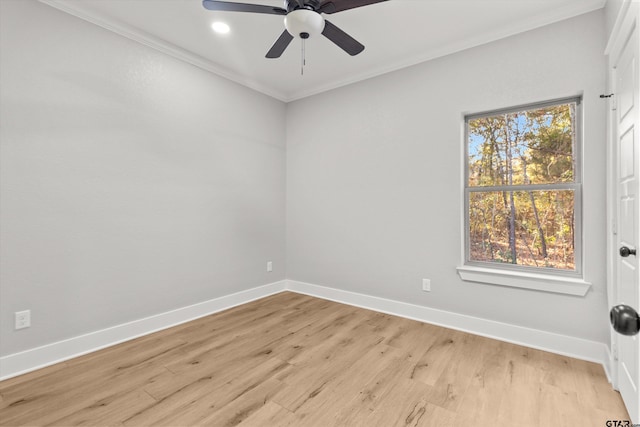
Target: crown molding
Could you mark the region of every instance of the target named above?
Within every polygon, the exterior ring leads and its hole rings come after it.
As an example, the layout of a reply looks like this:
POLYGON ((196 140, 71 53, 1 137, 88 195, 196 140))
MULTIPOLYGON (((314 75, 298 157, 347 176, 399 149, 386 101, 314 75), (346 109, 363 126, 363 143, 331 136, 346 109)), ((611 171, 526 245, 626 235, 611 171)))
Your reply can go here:
POLYGON ((607 0, 585 0, 580 5, 572 4, 567 7, 555 9, 552 14, 531 17, 525 21, 521 21, 508 27, 496 30, 492 29, 471 39, 463 40, 459 42, 442 45, 438 48, 417 54, 402 61, 398 61, 384 66, 372 68, 366 72, 353 75, 347 78, 324 85, 292 93, 286 103, 301 99, 389 73, 413 66, 469 49, 480 46, 568 19, 592 12, 603 8, 607 0))
POLYGON ((147 33, 113 19, 90 12, 78 2, 72 4, 63 0, 37 0, 43 3, 120 35, 195 66, 286 103, 298 100, 416 65, 512 36, 600 9, 605 6, 606 0, 585 0, 580 3, 573 3, 565 7, 557 8, 550 14, 542 16, 533 16, 526 20, 497 30, 492 29, 471 39, 445 45, 418 54, 403 60, 370 69, 329 83, 290 92, 283 92, 241 75, 193 53, 147 33))
POLYGON ((177 59, 217 75, 254 90, 284 102, 289 100, 286 95, 251 79, 246 78, 228 69, 191 52, 138 29, 109 18, 91 12, 82 7, 80 3, 71 4, 62 0, 37 0, 42 3, 115 33, 126 38, 139 43, 177 59))

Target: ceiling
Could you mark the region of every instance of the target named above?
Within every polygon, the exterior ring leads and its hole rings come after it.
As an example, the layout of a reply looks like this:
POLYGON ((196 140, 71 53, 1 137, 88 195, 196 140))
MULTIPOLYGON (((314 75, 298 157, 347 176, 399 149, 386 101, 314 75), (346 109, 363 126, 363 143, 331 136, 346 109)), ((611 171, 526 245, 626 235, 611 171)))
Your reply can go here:
MULTIPOLYGON (((306 45, 306 65, 301 76, 301 45, 295 39, 279 59, 266 59, 265 54, 284 29, 282 16, 248 13, 209 11, 202 7, 201 0, 39 0, 45 3, 172 55, 286 102, 294 100, 505 37, 601 8, 606 0, 393 0, 324 16, 367 47, 359 56, 351 57, 324 37, 309 39, 306 45), (214 33, 210 27, 213 21, 225 21, 232 29, 224 36, 214 33)), ((243 2, 283 7, 282 0, 244 0, 243 2)))

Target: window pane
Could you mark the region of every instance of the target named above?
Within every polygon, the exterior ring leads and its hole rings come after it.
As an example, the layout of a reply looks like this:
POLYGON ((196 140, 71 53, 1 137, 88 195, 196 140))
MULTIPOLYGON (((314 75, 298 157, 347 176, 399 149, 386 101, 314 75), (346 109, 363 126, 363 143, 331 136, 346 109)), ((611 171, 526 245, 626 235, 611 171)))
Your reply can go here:
POLYGON ((496 115, 468 120, 468 186, 495 186, 564 183, 573 182, 575 176, 574 151, 576 136, 576 102, 496 115))
POLYGON ((502 263, 575 271, 574 249, 575 235, 574 204, 575 196, 573 190, 557 190, 553 191, 483 192, 469 192, 469 260, 502 263))

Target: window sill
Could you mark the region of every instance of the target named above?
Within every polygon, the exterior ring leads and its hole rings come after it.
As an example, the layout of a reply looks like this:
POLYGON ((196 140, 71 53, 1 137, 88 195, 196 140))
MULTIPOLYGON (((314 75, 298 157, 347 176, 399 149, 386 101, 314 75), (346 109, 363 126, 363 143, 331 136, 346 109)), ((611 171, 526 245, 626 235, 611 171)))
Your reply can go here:
POLYGON ((456 268, 462 280, 496 285, 529 289, 547 292, 583 296, 587 293, 592 284, 579 278, 546 275, 524 272, 508 271, 467 265, 456 268))

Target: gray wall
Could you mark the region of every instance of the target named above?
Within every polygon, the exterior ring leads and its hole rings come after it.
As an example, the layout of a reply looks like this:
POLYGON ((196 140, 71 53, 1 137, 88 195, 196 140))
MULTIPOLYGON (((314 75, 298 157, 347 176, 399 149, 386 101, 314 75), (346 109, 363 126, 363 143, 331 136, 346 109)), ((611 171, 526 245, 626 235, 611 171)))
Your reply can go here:
POLYGON ((431 307, 532 328, 608 343, 605 267, 605 104, 597 97, 605 89, 604 14, 601 10, 289 104, 287 108, 287 278, 431 307), (462 209, 463 114, 477 112, 584 93, 584 188, 585 276, 594 286, 584 298, 461 281, 455 270, 461 261, 462 209), (421 292, 421 278, 432 278, 432 293, 421 292), (309 126, 307 118, 313 117, 321 126, 309 126))
POLYGON ((285 278, 285 234, 287 278, 608 343, 605 273, 605 105, 597 98, 605 86, 605 18, 602 10, 289 104, 281 103, 32 0, 0 1, 0 355, 6 355, 285 278), (585 135, 585 275, 595 285, 585 298, 464 282, 456 274, 461 252, 462 124, 463 114, 584 93, 585 135), (13 311, 32 309, 33 326, 27 330, 13 331, 13 311), (432 293, 420 291, 422 277, 432 279, 432 293), (265 273, 265 261, 274 261, 274 273, 265 273), (308 117, 320 118, 321 125, 309 126, 308 117))
POLYGON ((32 0, 1 1, 0 18, 1 203, 0 208, 0 355, 5 355, 283 279, 285 244, 285 105, 279 102, 32 0), (13 331, 13 311, 31 309, 33 326, 27 330, 13 331), (274 273, 266 273, 266 260, 274 261, 274 273))

